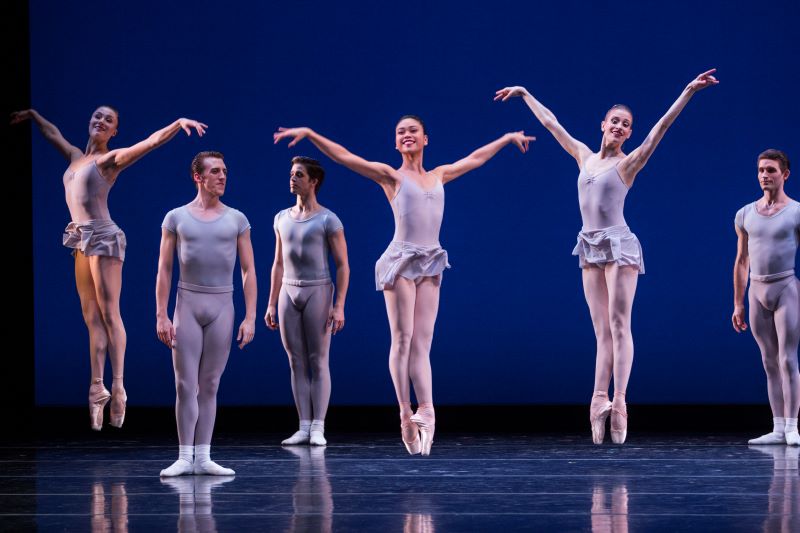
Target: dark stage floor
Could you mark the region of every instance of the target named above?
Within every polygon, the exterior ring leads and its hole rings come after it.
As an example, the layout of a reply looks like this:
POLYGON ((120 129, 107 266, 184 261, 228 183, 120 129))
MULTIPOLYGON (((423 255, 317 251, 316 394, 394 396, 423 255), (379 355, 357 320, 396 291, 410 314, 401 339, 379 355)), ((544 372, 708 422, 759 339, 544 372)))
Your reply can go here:
POLYGON ((77 531, 327 531, 432 532, 467 531, 735 531, 800 532, 800 483, 797 447, 747 447, 746 436, 703 437, 697 436, 631 435, 629 444, 593 446, 589 436, 549 436, 441 434, 430 457, 408 456, 395 434, 329 434, 329 447, 283 449, 275 444, 286 435, 222 436, 214 443, 213 458, 237 471, 235 478, 189 477, 159 480, 159 470, 173 462, 177 450, 172 438, 88 438, 7 445, 0 449, 0 528, 4 530, 77 531))

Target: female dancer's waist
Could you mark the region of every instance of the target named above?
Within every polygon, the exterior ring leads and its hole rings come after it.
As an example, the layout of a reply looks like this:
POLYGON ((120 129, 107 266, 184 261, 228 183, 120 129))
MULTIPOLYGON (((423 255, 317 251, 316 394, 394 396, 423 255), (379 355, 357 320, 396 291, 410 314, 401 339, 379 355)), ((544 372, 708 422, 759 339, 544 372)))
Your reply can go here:
POLYGON ((80 232, 90 228, 96 235, 100 235, 108 233, 112 233, 120 230, 119 226, 110 218, 105 218, 103 219, 87 219, 80 221, 71 221, 66 227, 64 231, 67 232, 80 232))
POLYGON ((389 244, 388 248, 393 249, 411 251, 419 251, 424 252, 437 250, 442 248, 440 242, 436 241, 432 243, 420 244, 421 243, 393 239, 389 244))
POLYGON ((592 240, 623 236, 631 234, 631 230, 628 226, 623 224, 624 225, 615 225, 606 227, 591 229, 582 228, 578 235, 582 239, 590 241, 592 240))

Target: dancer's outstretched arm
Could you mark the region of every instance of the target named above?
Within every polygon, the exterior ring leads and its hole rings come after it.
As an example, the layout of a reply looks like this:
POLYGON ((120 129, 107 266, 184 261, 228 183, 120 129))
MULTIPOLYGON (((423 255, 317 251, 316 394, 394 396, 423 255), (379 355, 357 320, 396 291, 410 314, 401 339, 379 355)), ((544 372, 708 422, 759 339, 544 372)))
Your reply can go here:
POLYGON ((344 310, 346 297, 349 285, 350 270, 348 258, 346 242, 343 230, 335 232, 328 237, 328 242, 336 267, 336 300, 329 314, 327 325, 330 328, 333 335, 344 328, 345 320, 344 310))
POLYGON ((282 254, 282 244, 279 232, 275 229, 276 243, 274 260, 271 272, 271 279, 270 291, 267 309, 264 319, 268 328, 275 330, 278 328, 277 306, 282 283, 284 268, 282 254))
POLYGON ((581 168, 585 158, 593 153, 588 146, 572 137, 562 125, 558 121, 555 115, 535 98, 530 93, 525 87, 517 86, 511 86, 497 91, 494 100, 506 101, 512 97, 522 97, 525 102, 539 121, 555 138, 559 143, 576 161, 581 168))
POLYGON ((525 136, 523 131, 519 131, 506 134, 494 141, 476 150, 466 157, 454 163, 438 166, 431 172, 439 174, 443 184, 445 184, 476 168, 480 167, 493 157, 504 147, 509 144, 513 144, 517 146, 522 153, 527 153, 529 142, 535 141, 535 137, 529 136, 525 136))
POLYGON ((153 133, 146 139, 129 147, 112 150, 97 159, 96 164, 107 177, 110 173, 114 178, 121 171, 134 163, 146 154, 168 142, 182 129, 189 137, 193 128, 200 137, 204 135, 207 125, 191 119, 180 118, 169 125, 153 133))
POLYGON ((679 97, 672 105, 667 112, 656 124, 649 133, 641 145, 630 153, 618 165, 618 172, 628 186, 631 186, 637 174, 645 165, 668 129, 695 93, 703 89, 720 83, 713 75, 716 69, 711 69, 699 75, 687 85, 679 97))
POLYGON ((58 128, 39 114, 35 109, 28 109, 11 113, 11 119, 10 124, 17 124, 27 120, 31 120, 37 125, 45 139, 51 143, 67 160, 72 161, 79 158, 83 155, 83 151, 68 142, 63 136, 58 128))
POLYGON ((167 309, 172 279, 172 272, 176 246, 177 238, 176 234, 166 229, 162 229, 162 235, 158 265, 158 270, 156 284, 156 312, 157 324, 156 326, 158 338, 171 349, 175 338, 175 329, 169 318, 167 309))
POLYGON ((734 296, 734 311, 732 317, 733 328, 738 332, 746 331, 747 327, 745 316, 744 298, 747 285, 747 280, 749 268, 748 234, 741 228, 735 227, 738 239, 737 242, 737 251, 733 274, 734 296))
POLYGON ((402 179, 395 169, 384 163, 368 161, 361 157, 352 153, 344 147, 306 127, 288 128, 281 127, 273 136, 275 145, 284 139, 291 138, 288 146, 292 147, 304 138, 308 138, 318 149, 335 162, 344 166, 356 173, 374 181, 383 187, 392 187, 402 179))
POLYGON ((237 245, 242 277, 243 289, 246 311, 245 317, 239 328, 236 340, 239 342, 239 348, 241 349, 253 340, 255 331, 256 308, 257 300, 257 289, 256 272, 254 262, 254 256, 250 234, 250 230, 248 229, 238 236, 237 245))

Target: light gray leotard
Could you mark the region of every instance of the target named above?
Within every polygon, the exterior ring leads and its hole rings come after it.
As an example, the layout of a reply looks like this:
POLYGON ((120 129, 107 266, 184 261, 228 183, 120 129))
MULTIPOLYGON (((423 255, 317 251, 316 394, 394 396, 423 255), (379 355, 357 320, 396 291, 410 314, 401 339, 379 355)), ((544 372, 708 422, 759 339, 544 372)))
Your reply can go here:
POLYGON ((331 283, 328 261, 329 251, 328 236, 344 228, 336 215, 324 207, 307 219, 303 220, 295 220, 290 214, 290 209, 281 210, 274 218, 274 227, 280 236, 281 241, 284 271, 283 283, 298 286, 319 285, 331 283))
POLYGON ((177 251, 180 268, 180 278, 179 287, 206 292, 233 292, 232 278, 237 252, 237 236, 251 227, 244 214, 237 210, 226 206, 224 213, 219 217, 211 221, 206 221, 195 218, 190 212, 187 205, 171 210, 165 217, 162 227, 177 234, 177 251), (194 289, 200 286, 204 289, 194 289))
POLYGON ((800 203, 792 200, 787 206, 774 215, 766 216, 758 213, 755 202, 745 206, 738 211, 735 218, 735 225, 748 234, 748 246, 750 261, 751 278, 760 281, 769 281, 792 275, 794 271, 796 254, 800 243, 800 203))
POLYGON ((424 277, 438 277, 449 265, 446 251, 440 247, 439 236, 444 210, 444 187, 439 179, 431 190, 424 190, 412 179, 404 176, 398 191, 391 203, 395 224, 395 232, 392 242, 376 264, 376 290, 392 289, 397 275, 413 280, 424 277))
POLYGON ((92 160, 73 170, 67 169, 63 177, 66 201, 72 220, 64 230, 63 244, 76 252, 81 251, 87 256, 97 255, 115 257, 125 260, 126 239, 124 233, 111 219, 107 203, 109 192, 113 184, 104 178, 97 169, 96 161, 92 160))
POLYGON ((615 166, 592 176, 582 166, 578 179, 578 191, 582 225, 573 254, 579 257, 579 266, 583 268, 595 265, 602 266, 613 261, 622 266, 637 266, 640 273, 644 274, 644 266, 642 250, 638 238, 629 230, 623 214, 625 198, 629 190, 615 166))

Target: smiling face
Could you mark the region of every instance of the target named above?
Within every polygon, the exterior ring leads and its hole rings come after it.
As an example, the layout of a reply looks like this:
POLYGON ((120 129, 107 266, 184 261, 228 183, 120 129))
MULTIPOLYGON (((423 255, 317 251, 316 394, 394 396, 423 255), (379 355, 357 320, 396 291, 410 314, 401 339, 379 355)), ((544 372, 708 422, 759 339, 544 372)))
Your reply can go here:
POLYGON ((402 153, 410 153, 421 152, 428 142, 428 137, 424 132, 424 128, 420 121, 413 118, 404 118, 396 125, 396 149, 402 153))
POLYGON ((204 190, 212 196, 220 197, 224 195, 228 171, 223 159, 211 156, 203 158, 202 169, 200 172, 195 172, 193 176, 195 182, 199 188, 204 190))
POLYGON ((108 142, 110 138, 116 135, 118 123, 118 114, 115 110, 107 106, 101 106, 94 111, 89 123, 89 136, 96 141, 104 144, 108 142))
POLYGON ((629 138, 632 132, 632 125, 633 119, 632 114, 627 108, 614 106, 607 114, 605 118, 601 123, 601 130, 603 133, 603 146, 621 147, 624 142, 629 138))
POLYGON ((783 191, 784 185, 790 173, 788 168, 782 170, 780 161, 766 158, 762 158, 758 160, 758 176, 759 184, 764 192, 775 193, 783 191))

